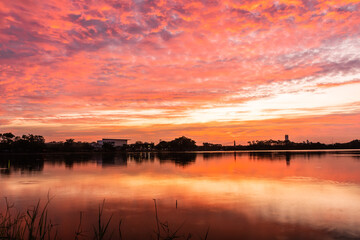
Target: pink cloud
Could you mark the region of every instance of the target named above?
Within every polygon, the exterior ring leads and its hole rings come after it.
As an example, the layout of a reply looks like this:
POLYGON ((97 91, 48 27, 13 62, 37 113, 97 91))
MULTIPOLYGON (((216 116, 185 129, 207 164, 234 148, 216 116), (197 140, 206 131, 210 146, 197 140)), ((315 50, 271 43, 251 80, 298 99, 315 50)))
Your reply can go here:
MULTIPOLYGON (((47 128, 52 138, 61 137, 62 128, 73 129, 67 132, 69 136, 78 132, 73 124, 84 129, 84 138, 102 130, 101 123, 108 124, 116 130, 116 123, 91 114, 95 111, 129 111, 125 116, 111 115, 119 121, 122 117, 146 123, 150 120, 169 118, 169 126, 179 129, 179 125, 172 125, 176 118, 185 117, 186 113, 214 106, 245 103, 252 100, 274 95, 273 91, 251 97, 238 95, 255 91, 257 87, 276 83, 289 84, 295 89, 297 81, 312 83, 321 89, 354 83, 360 73, 360 57, 357 53, 360 48, 358 43, 360 18, 358 12, 360 6, 358 1, 279 1, 275 3, 267 1, 138 1, 121 1, 107 0, 86 2, 82 1, 53 0, 47 1, 24 0, 0 3, 0 121, 6 124, 6 130, 19 129, 18 122, 22 122, 28 129, 47 128), (164 113, 156 116, 135 114, 142 109, 157 110, 161 109, 164 113), (61 117, 76 113, 82 116, 72 119, 61 117), (94 122, 97 127, 89 127, 94 122)), ((159 136, 175 135, 181 132, 154 126, 159 136)), ((197 123, 202 126, 194 135, 200 138, 214 122, 197 123)), ((125 134, 139 137, 144 130, 133 127, 125 134)), ((274 123, 265 121, 270 127, 262 129, 270 133, 274 123)), ((306 89, 299 85, 295 91, 300 92, 306 89)), ((232 124, 226 130, 231 132, 232 124)))

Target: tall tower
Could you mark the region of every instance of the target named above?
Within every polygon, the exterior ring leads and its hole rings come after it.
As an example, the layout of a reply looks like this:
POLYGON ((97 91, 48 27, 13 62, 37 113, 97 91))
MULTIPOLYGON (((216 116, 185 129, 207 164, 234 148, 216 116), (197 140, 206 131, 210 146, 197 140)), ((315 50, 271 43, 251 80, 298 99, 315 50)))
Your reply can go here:
POLYGON ((285 142, 288 142, 289 140, 289 136, 287 135, 285 135, 285 142))

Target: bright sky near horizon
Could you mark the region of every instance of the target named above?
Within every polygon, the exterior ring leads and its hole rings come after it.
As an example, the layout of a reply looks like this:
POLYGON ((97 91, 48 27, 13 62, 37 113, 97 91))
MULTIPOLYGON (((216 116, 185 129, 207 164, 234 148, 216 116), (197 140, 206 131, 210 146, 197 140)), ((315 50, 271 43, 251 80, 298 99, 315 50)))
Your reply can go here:
POLYGON ((205 141, 228 144, 235 140, 239 143, 257 139, 281 139, 288 133, 292 141, 346 142, 360 137, 360 0, 281 0, 275 1, 253 0, 187 0, 183 1, 161 0, 122 0, 0 0, 0 132, 12 132, 19 135, 30 133, 43 135, 47 141, 70 139, 92 141, 103 137, 122 138, 145 141, 169 140, 184 135, 193 139, 199 144, 205 141))

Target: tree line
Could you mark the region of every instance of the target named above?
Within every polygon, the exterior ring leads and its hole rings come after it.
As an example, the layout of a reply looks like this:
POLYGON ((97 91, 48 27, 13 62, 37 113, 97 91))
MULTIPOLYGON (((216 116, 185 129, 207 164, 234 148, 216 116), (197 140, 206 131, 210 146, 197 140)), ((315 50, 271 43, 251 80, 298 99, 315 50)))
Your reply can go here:
POLYGON ((249 141, 247 145, 242 145, 224 146, 220 144, 216 144, 205 142, 202 145, 198 146, 195 141, 184 136, 168 141, 161 141, 157 144, 150 142, 144 142, 138 141, 133 144, 128 144, 120 147, 116 147, 111 143, 105 143, 101 145, 94 142, 92 143, 77 141, 73 139, 67 139, 64 141, 54 141, 46 143, 44 136, 29 134, 20 136, 16 136, 11 133, 0 133, 0 152, 5 153, 30 153, 53 152, 88 152, 97 151, 106 152, 123 151, 134 152, 157 151, 204 151, 249 150, 272 150, 323 149, 360 149, 360 141, 356 140, 346 143, 325 144, 318 142, 314 143, 309 141, 298 143, 289 141, 275 140, 263 140, 249 141))

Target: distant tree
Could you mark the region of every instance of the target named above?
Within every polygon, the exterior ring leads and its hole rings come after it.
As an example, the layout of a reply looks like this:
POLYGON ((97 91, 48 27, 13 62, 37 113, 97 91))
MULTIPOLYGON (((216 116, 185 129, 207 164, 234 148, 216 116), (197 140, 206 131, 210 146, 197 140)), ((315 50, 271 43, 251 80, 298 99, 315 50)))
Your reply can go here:
POLYGON ((5 152, 10 152, 11 150, 11 144, 13 143, 14 139, 12 138, 16 137, 11 133, 2 133, 4 134, 0 134, 0 151, 5 152))
POLYGON ((194 150, 197 148, 196 143, 195 141, 191 139, 184 136, 177 138, 173 140, 170 142, 170 146, 172 150, 184 151, 189 150, 194 150))
POLYGON ((17 136, 12 144, 11 148, 12 152, 42 152, 45 148, 45 140, 43 136, 37 135, 30 134, 26 135, 22 135, 22 137, 17 136))
POLYGON ((159 141, 159 145, 158 143, 155 148, 158 150, 170 150, 170 143, 166 141, 161 141, 160 143, 159 141))
POLYGON ((74 144, 74 139, 66 139, 65 143, 63 144, 67 145, 71 145, 74 144))
POLYGON ((143 141, 138 141, 133 144, 132 144, 125 146, 124 146, 123 150, 134 151, 140 152, 141 151, 150 151, 154 150, 154 143, 142 142, 143 141))
POLYGON ((115 151, 115 148, 113 143, 108 142, 104 142, 102 146, 102 149, 105 151, 109 151, 107 152, 114 151, 115 151))
POLYGON ((74 139, 66 139, 63 145, 63 151, 68 152, 73 152, 75 151, 74 146, 74 139))
POLYGON ((207 151, 210 150, 220 150, 222 149, 222 145, 220 144, 216 144, 205 142, 204 142, 202 147, 199 149, 207 151))
POLYGON ((16 136, 11 133, 5 133, 1 135, 1 142, 4 143, 8 144, 14 141, 14 137, 16 136))

